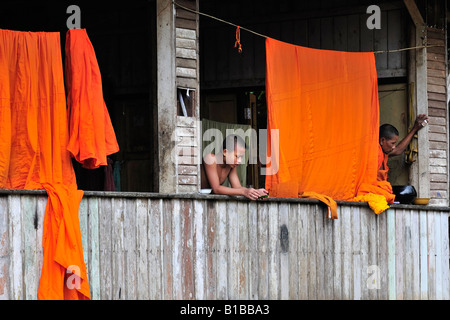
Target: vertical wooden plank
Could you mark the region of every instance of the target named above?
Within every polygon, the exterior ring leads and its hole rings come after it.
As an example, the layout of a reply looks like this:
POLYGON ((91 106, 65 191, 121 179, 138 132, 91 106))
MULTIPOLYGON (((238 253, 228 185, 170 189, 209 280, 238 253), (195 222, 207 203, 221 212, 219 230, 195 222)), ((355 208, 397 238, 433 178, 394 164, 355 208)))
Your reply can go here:
POLYGON ((353 270, 353 279, 352 277, 353 285, 353 293, 352 298, 355 300, 361 300, 362 291, 361 284, 362 280, 361 259, 361 231, 360 212, 359 207, 351 207, 351 217, 352 225, 351 223, 352 243, 352 250, 353 262, 352 266, 353 270))
POLYGON ((317 283, 317 261, 316 224, 316 215, 318 210, 316 205, 311 205, 307 207, 308 209, 308 222, 307 226, 308 230, 307 246, 308 256, 308 274, 309 272, 308 281, 308 299, 313 300, 317 300, 317 290, 318 292, 317 283))
POLYGON ((169 202, 172 204, 172 227, 171 231, 172 243, 172 270, 173 282, 172 280, 173 295, 172 299, 178 300, 183 299, 182 294, 182 268, 181 270, 182 262, 182 230, 181 221, 182 217, 181 206, 181 201, 177 199, 173 199, 169 202))
POLYGON ((217 268, 218 236, 216 236, 218 231, 218 226, 219 222, 217 208, 217 202, 212 200, 208 201, 207 200, 206 225, 207 226, 206 233, 206 298, 210 300, 213 299, 217 299, 217 291, 218 293, 217 284, 217 268))
POLYGON ((136 299, 145 300, 150 299, 150 289, 149 273, 151 272, 149 266, 149 237, 149 217, 148 199, 144 198, 138 198, 136 201, 136 236, 137 246, 136 251, 137 260, 136 264, 137 288, 137 295, 136 299))
POLYGON ((45 212, 46 207, 48 198, 46 194, 38 197, 37 201, 36 210, 37 210, 36 215, 37 218, 36 221, 37 228, 36 233, 37 239, 36 237, 37 262, 38 269, 37 273, 39 276, 39 280, 41 274, 43 262, 43 228, 44 224, 45 212))
POLYGON ((230 201, 227 206, 227 219, 228 231, 227 229, 228 237, 228 260, 229 264, 228 273, 228 281, 229 285, 228 290, 228 295, 229 299, 238 299, 239 295, 239 240, 238 211, 238 204, 234 201, 230 201))
POLYGON ((100 268, 101 274, 100 289, 100 296, 102 300, 113 300, 113 270, 112 266, 113 260, 113 248, 112 227, 113 213, 112 198, 99 198, 99 223, 100 221, 99 232, 100 268))
POLYGON ((14 300, 20 300, 24 299, 23 278, 23 261, 22 252, 23 248, 22 237, 21 206, 20 196, 16 195, 9 195, 9 223, 10 245, 9 252, 10 250, 10 298, 14 300))
POLYGON ((40 275, 38 272, 36 242, 37 236, 36 229, 34 226, 35 215, 37 214, 36 201, 36 197, 32 196, 24 195, 21 198, 21 214, 23 238, 23 264, 24 273, 23 277, 24 299, 29 300, 37 299, 37 295, 39 283, 40 275))
POLYGON ((427 220, 428 248, 428 299, 433 300, 437 300, 436 293, 436 252, 435 229, 435 211, 427 211, 427 220))
POLYGON ((268 241, 269 233, 269 201, 268 203, 260 204, 259 207, 258 218, 258 224, 257 228, 258 230, 258 272, 258 284, 259 292, 258 290, 259 299, 269 299, 269 245, 268 241))
POLYGON ((327 270, 325 268, 325 249, 324 220, 327 219, 327 213, 328 209, 321 204, 320 206, 316 205, 314 214, 312 217, 315 222, 315 228, 316 258, 316 295, 317 299, 321 300, 325 299, 325 289, 326 285, 325 279, 327 270))
POLYGON ((396 288, 396 231, 395 233, 396 227, 396 221, 395 217, 397 211, 393 209, 388 209, 386 213, 387 213, 387 234, 388 256, 388 299, 395 300, 397 291, 396 288))
POLYGON ((352 52, 359 52, 360 50, 360 30, 363 28, 361 27, 365 28, 365 26, 360 27, 360 19, 359 15, 355 14, 357 15, 350 15, 346 18, 348 18, 347 25, 347 35, 348 39, 347 48, 346 50, 352 52))
MULTIPOLYGON (((378 29, 373 29, 374 38, 373 49, 375 51, 384 51, 388 49, 387 47, 388 27, 378 29)), ((377 70, 388 70, 388 53, 380 53, 375 55, 376 61, 376 66, 377 70)), ((381 11, 381 21, 387 21, 387 11, 381 11)))
POLYGON ((90 197, 85 200, 88 202, 89 230, 89 240, 88 244, 89 248, 88 258, 89 264, 89 273, 88 273, 91 295, 91 300, 98 300, 101 298, 100 287, 100 243, 100 237, 99 233, 100 229, 99 216, 99 212, 98 203, 99 201, 97 197, 90 197))
POLYGON ((281 240, 286 236, 282 234, 283 230, 288 231, 288 236, 287 240, 289 240, 289 234, 291 227, 289 224, 289 203, 279 203, 279 213, 280 227, 279 231, 280 236, 280 240, 284 242, 286 251, 283 251, 283 246, 280 242, 280 250, 279 254, 280 258, 280 267, 279 271, 280 275, 280 299, 285 300, 289 299, 289 287, 290 289, 289 280, 290 271, 289 268, 289 260, 290 256, 289 249, 289 241, 281 240))
POLYGON ((258 217, 260 205, 254 202, 248 203, 248 238, 248 253, 249 257, 248 274, 248 298, 251 300, 255 300, 259 299, 258 286, 258 276, 259 262, 258 258, 260 254, 259 255, 258 248, 258 217))
POLYGON ((381 280, 380 290, 378 290, 378 298, 381 300, 385 300, 389 299, 389 261, 388 230, 388 210, 378 215, 377 223, 379 232, 377 247, 378 247, 377 256, 378 260, 378 264, 380 268, 380 282, 381 280))
POLYGON ((344 51, 348 51, 348 31, 347 18, 346 14, 341 16, 337 16, 333 17, 333 49, 336 50, 344 51))
MULTIPOLYGON (((230 68, 230 62, 229 60, 231 55, 227 52, 223 50, 215 50, 215 62, 216 60, 215 67, 216 72, 215 75, 216 80, 228 80, 229 74, 224 70, 229 70, 234 68, 230 68)), ((229 31, 228 26, 224 26, 216 29, 216 33, 212 36, 217 39, 223 39, 223 41, 234 41, 233 36, 229 31)), ((219 48, 222 46, 218 46, 215 48, 219 48)))
POLYGON ((298 211, 299 205, 295 203, 291 203, 289 206, 288 228, 289 232, 289 252, 288 250, 289 258, 289 296, 288 298, 292 300, 299 300, 299 263, 300 258, 298 242, 299 233, 298 222, 298 211))
POLYGON ((333 46, 334 45, 332 36, 334 32, 333 18, 331 17, 324 17, 320 19, 320 49, 333 50, 333 46))
POLYGON ((294 43, 294 24, 292 20, 290 21, 280 21, 280 23, 278 24, 280 27, 280 38, 277 38, 281 41, 282 41, 290 43, 294 43))
POLYGON ((308 299, 309 294, 308 293, 309 286, 308 282, 309 276, 309 245, 308 240, 309 236, 308 231, 309 231, 308 227, 309 210, 309 206, 299 204, 298 210, 299 210, 298 232, 299 236, 298 240, 299 256, 299 299, 304 300, 308 299))
POLYGON ((370 299, 377 299, 377 291, 376 286, 379 286, 379 283, 368 283, 371 279, 376 281, 376 278, 370 278, 372 275, 368 266, 375 266, 379 269, 377 258, 376 242, 378 236, 376 226, 376 220, 377 216, 372 212, 369 212, 367 208, 360 208, 361 215, 360 217, 361 229, 360 233, 361 245, 361 299, 365 300, 370 299))
POLYGON ((192 234, 193 224, 192 222, 193 218, 193 201, 189 200, 182 200, 181 205, 180 212, 182 221, 181 226, 181 236, 182 240, 181 243, 182 275, 182 298, 186 300, 187 299, 194 299, 194 268, 193 261, 194 263, 193 246, 193 238, 192 234))
POLYGON ((411 214, 412 216, 411 210, 404 210, 404 246, 403 253, 404 259, 403 257, 404 267, 404 299, 408 300, 412 300, 413 282, 413 270, 412 247, 412 235, 411 214))
POLYGON ((162 202, 162 209, 161 213, 162 217, 162 260, 161 258, 162 266, 162 292, 161 299, 166 300, 172 300, 174 295, 173 290, 173 281, 175 281, 174 277, 173 266, 173 253, 174 249, 173 238, 173 218, 172 213, 175 209, 174 207, 174 203, 169 200, 164 199, 162 202))
MULTIPOLYGON (((393 50, 402 48, 403 36, 402 28, 404 28, 403 24, 399 23, 402 19, 401 14, 402 14, 401 10, 391 10, 387 12, 387 19, 384 21, 387 22, 387 28, 389 31, 387 35, 387 46, 388 50, 393 50)), ((388 69, 401 69, 402 65, 402 52, 394 52, 388 54, 388 69)))
MULTIPOLYGON (((201 71, 201 79, 206 82, 214 81, 217 73, 215 59, 216 61, 216 56, 219 46, 208 46, 208 48, 204 48, 205 45, 203 41, 200 41, 201 47, 200 49, 202 53, 202 63, 204 67, 200 69, 201 71)), ((202 30, 202 36, 205 39, 214 39, 216 36, 215 29, 206 28, 202 30)))
POLYGON ((294 22, 294 43, 298 45, 304 46, 308 46, 308 29, 307 20, 303 19, 303 20, 296 19, 294 22))
POLYGON ((167 283, 165 270, 166 268, 166 259, 168 255, 164 250, 166 243, 168 235, 166 234, 167 230, 170 230, 170 221, 165 220, 168 215, 169 214, 163 210, 163 200, 159 199, 153 199, 155 200, 148 199, 147 204, 148 210, 147 214, 148 226, 148 259, 149 298, 153 300, 159 300, 163 299, 164 284, 167 283))
POLYGON ((412 262, 411 260, 412 268, 411 280, 412 282, 412 299, 416 300, 420 299, 420 244, 419 237, 420 239, 419 228, 419 215, 418 211, 411 210, 411 254, 412 262))
MULTIPOLYGON (((89 259, 88 251, 89 247, 88 242, 89 244, 88 235, 88 203, 84 197, 83 197, 79 205, 79 210, 78 212, 79 216, 80 230, 82 242, 83 256, 86 267, 89 268, 89 259)), ((89 273, 89 269, 87 271, 88 275, 89 273)))
POLYGON ((249 263, 249 256, 248 252, 249 244, 249 217, 248 202, 239 201, 237 210, 238 214, 238 251, 239 255, 238 276, 238 298, 248 300, 249 298, 249 284, 250 276, 248 271, 249 263))
POLYGON ((419 214, 419 228, 420 236, 419 240, 420 250, 420 299, 424 300, 428 299, 428 245, 427 240, 428 236, 427 217, 427 211, 421 211, 419 214))
POLYGON ((229 238, 227 225, 228 223, 228 216, 229 206, 230 202, 221 201, 216 203, 217 214, 217 218, 216 223, 217 231, 216 235, 217 239, 217 281, 217 288, 216 299, 229 299, 228 276, 228 263, 229 263, 227 250, 229 247, 229 242, 231 241, 229 238))
MULTIPOLYGON (((367 28, 366 24, 368 16, 365 14, 361 14, 360 16, 359 14, 360 22, 360 39, 359 37, 360 45, 360 51, 363 52, 369 52, 374 51, 374 29, 371 30, 367 28)), ((374 56, 377 58, 378 54, 374 56)))
POLYGON ((342 262, 342 268, 343 272, 342 279, 342 298, 346 300, 352 299, 352 280, 353 276, 352 267, 352 253, 350 248, 352 248, 352 243, 351 220, 352 220, 350 207, 344 207, 341 211, 340 219, 342 219, 342 249, 343 253, 342 262))
POLYGON ((449 212, 441 212, 441 219, 440 224, 441 228, 442 240, 443 264, 442 263, 443 274, 442 281, 443 287, 442 289, 443 293, 442 300, 450 300, 450 253, 449 238, 450 234, 449 223, 449 212))
POLYGON ((342 207, 338 206, 337 210, 338 218, 337 220, 333 221, 333 231, 332 235, 333 243, 333 295, 335 299, 341 300, 343 296, 342 295, 342 265, 343 267, 342 258, 343 257, 342 250, 342 242, 341 231, 343 223, 342 216, 342 207))
POLYGON ((125 216, 123 198, 112 198, 112 250, 112 280, 113 300, 119 300, 124 299, 126 294, 125 281, 125 273, 126 267, 125 267, 124 244, 124 214, 125 216))
MULTIPOLYGON (((435 280, 436 286, 435 284, 436 290, 436 300, 442 300, 443 294, 442 287, 443 289, 443 279, 442 275, 444 271, 442 267, 443 263, 443 257, 442 246, 443 240, 441 232, 441 213, 437 211, 434 212, 435 218, 434 234, 430 235, 435 237, 435 267, 436 275, 435 280)), ((448 237, 448 230, 445 236, 448 237)))
POLYGON ((324 268, 325 276, 324 274, 325 294, 324 299, 330 300, 334 299, 334 253, 333 227, 336 219, 328 219, 326 214, 324 211, 323 216, 324 225, 323 240, 319 240, 324 242, 324 268))
POLYGON ((321 48, 321 19, 319 18, 314 18, 309 20, 308 21, 308 46, 313 48, 317 48, 317 49, 321 48))
POLYGON ((405 210, 397 210, 395 217, 396 231, 395 229, 396 235, 395 234, 396 239, 395 243, 396 249, 396 253, 395 257, 396 265, 396 299, 400 300, 404 300, 405 278, 404 249, 405 251, 404 242, 404 237, 405 233, 404 226, 405 214, 405 210))
POLYGON ((278 203, 273 202, 269 203, 268 222, 269 223, 268 228, 268 245, 269 259, 268 263, 269 283, 268 289, 269 295, 269 299, 279 299, 279 258, 279 250, 278 246, 279 240, 279 218, 278 203))
POLYGON ((125 268, 124 277, 125 275, 124 284, 125 286, 124 299, 131 300, 137 300, 137 238, 136 240, 137 232, 136 219, 137 207, 136 198, 126 198, 124 201, 124 254, 125 268))
POLYGON ((11 299, 10 294, 10 270, 9 268, 10 264, 9 223, 9 215, 8 196, 0 196, 0 300, 6 300, 11 299))
POLYGON ((206 288, 205 288, 207 279, 206 277, 206 260, 205 262, 207 246, 207 241, 205 236, 207 227, 206 220, 206 201, 194 200, 193 204, 194 208, 193 217, 193 241, 195 257, 194 268, 194 279, 195 293, 193 298, 197 300, 201 300, 206 299, 206 288))

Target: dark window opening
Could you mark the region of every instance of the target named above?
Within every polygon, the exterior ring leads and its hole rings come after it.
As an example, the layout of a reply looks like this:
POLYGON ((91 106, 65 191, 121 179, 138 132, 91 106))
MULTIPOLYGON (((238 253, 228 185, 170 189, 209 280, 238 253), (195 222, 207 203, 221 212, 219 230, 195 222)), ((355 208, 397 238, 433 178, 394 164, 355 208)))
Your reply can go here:
MULTIPOLYGON (((102 77, 103 95, 115 132, 120 151, 109 156, 111 168, 101 167, 97 169, 84 169, 75 160, 73 163, 79 189, 99 191, 112 190, 110 180, 104 176, 113 174, 114 187, 115 191, 129 191, 150 192, 156 190, 154 156, 157 143, 155 132, 156 98, 155 94, 156 62, 156 1, 135 0, 123 5, 102 1, 79 1, 75 3, 80 7, 81 28, 85 29, 94 48, 102 77)), ((64 67, 64 50, 67 27, 66 23, 70 15, 65 11, 73 3, 69 1, 34 2, 30 1, 3 1, 0 13, 0 28, 11 30, 36 32, 40 31, 51 32, 60 32, 61 40, 61 53, 64 67)))

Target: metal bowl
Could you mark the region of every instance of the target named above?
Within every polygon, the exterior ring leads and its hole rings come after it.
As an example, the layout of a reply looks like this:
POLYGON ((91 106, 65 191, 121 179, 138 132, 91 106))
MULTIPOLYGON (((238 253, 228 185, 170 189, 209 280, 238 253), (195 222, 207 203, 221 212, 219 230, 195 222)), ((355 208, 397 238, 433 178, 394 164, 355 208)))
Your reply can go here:
POLYGON ((416 198, 417 197, 417 193, 413 185, 401 185, 399 186, 392 186, 393 190, 393 192, 395 195, 395 201, 397 201, 402 204, 409 204, 413 202, 416 198))

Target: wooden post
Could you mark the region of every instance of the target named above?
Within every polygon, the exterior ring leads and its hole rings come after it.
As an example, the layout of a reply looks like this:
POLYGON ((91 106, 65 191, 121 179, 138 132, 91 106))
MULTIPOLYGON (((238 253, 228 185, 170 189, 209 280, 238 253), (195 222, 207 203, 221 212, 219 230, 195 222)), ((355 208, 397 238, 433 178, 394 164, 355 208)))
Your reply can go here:
MULTIPOLYGON (((429 147, 428 126, 418 132, 418 152, 417 161, 413 167, 413 172, 410 178, 411 182, 417 189, 418 197, 430 198, 430 184, 429 161, 429 147)), ((416 58, 411 61, 414 65, 412 69, 416 74, 410 78, 415 82, 415 104, 416 115, 421 114, 428 114, 427 72, 427 48, 421 48, 416 50, 411 56, 416 58)), ((426 25, 414 0, 403 0, 415 26, 415 46, 424 46, 427 42, 427 30, 426 25)))
POLYGON ((176 166, 173 154, 175 143, 173 136, 175 132, 176 124, 177 98, 176 100, 175 39, 174 6, 171 0, 157 0, 157 85, 158 133, 158 146, 159 170, 154 171, 159 174, 159 193, 169 193, 176 192, 176 166))
MULTIPOLYGON (((429 147, 428 126, 418 132, 418 158, 417 158, 419 174, 418 179, 418 196, 424 198, 430 198, 430 184, 429 161, 429 147)), ((426 47, 421 49, 416 49, 416 95, 417 107, 416 105, 417 114, 428 114, 427 71, 427 51, 426 47)), ((419 46, 426 44, 426 40, 427 30, 425 25, 416 25, 416 44, 419 46)))

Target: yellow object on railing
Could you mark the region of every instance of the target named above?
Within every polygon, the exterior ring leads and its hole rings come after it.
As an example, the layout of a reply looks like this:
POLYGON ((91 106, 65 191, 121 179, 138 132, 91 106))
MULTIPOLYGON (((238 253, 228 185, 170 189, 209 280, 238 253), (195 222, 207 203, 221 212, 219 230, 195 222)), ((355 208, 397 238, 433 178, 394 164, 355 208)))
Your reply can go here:
MULTIPOLYGON (((407 164, 411 164, 416 161, 417 156, 418 152, 417 139, 418 137, 416 133, 405 151, 405 161, 407 164)), ((408 128, 408 132, 411 130, 414 125, 415 121, 415 114, 413 104, 413 96, 415 88, 414 83, 413 81, 410 85, 409 92, 409 96, 408 107, 409 111, 408 113, 409 119, 408 128)))

